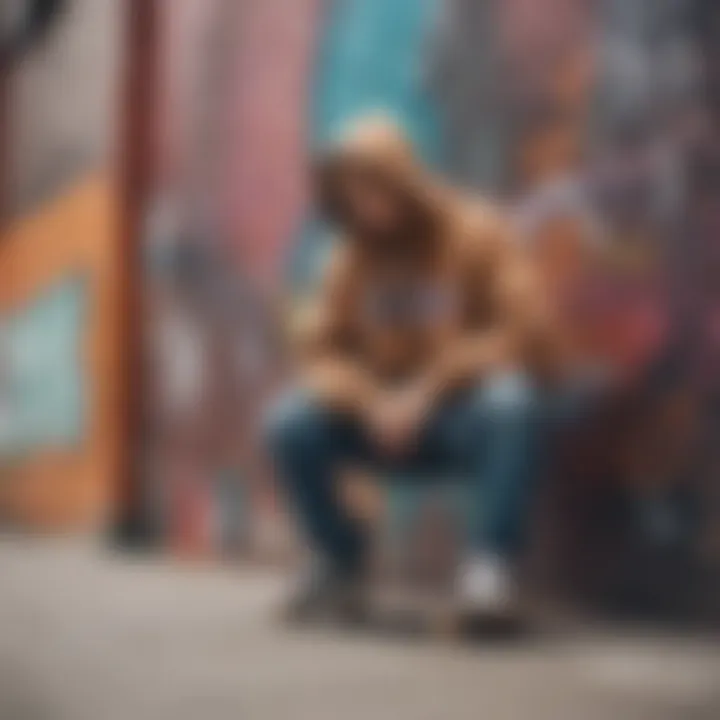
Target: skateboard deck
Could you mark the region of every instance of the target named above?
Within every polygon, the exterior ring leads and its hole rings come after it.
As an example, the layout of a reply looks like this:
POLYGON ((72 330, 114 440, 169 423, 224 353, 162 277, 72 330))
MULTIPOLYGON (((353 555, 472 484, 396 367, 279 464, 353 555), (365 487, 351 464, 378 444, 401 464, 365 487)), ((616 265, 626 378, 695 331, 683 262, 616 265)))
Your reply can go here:
POLYGON ((319 623, 343 626, 348 629, 407 638, 443 638, 451 640, 509 638, 525 635, 529 628, 528 623, 520 619, 521 615, 498 613, 483 616, 470 612, 461 605, 455 591, 455 582, 459 560, 466 555, 467 487, 460 481, 417 482, 416 478, 398 478, 382 483, 373 478, 355 477, 345 487, 344 498, 358 518, 371 525, 373 542, 371 583, 366 611, 361 619, 349 623, 325 621, 319 623))
POLYGON ((364 625, 365 629, 386 635, 408 638, 434 638, 454 641, 491 640, 506 640, 527 636, 531 626, 518 614, 505 613, 479 614, 470 611, 459 603, 457 598, 450 594, 428 595, 401 589, 395 592, 379 591, 372 595, 364 625))

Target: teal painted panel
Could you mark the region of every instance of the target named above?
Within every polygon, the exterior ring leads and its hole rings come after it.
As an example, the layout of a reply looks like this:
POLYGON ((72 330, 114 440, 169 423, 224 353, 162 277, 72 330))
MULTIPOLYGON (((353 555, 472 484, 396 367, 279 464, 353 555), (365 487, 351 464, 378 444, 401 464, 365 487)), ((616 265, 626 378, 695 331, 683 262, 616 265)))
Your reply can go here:
POLYGON ((312 138, 315 144, 327 142, 343 125, 360 115, 377 110, 387 111, 399 119, 428 160, 432 160, 437 153, 438 135, 435 106, 425 86, 424 51, 438 7, 438 0, 334 0, 330 5, 317 62, 313 91, 312 138))
MULTIPOLYGON (((437 108, 427 86, 424 56, 430 32, 440 7, 439 0, 332 0, 327 3, 327 12, 315 64, 310 105, 310 146, 317 149, 335 138, 347 124, 362 116, 379 112, 386 113, 398 121, 427 162, 434 164, 441 155, 437 108)), ((313 286, 329 242, 327 230, 316 218, 310 217, 305 224, 291 258, 290 277, 295 289, 302 290, 313 286)))
POLYGON ((21 310, 0 320, 0 456, 13 458, 53 447, 73 445, 82 440, 85 411, 85 377, 82 353, 86 311, 86 284, 82 278, 72 277, 54 286, 21 310))

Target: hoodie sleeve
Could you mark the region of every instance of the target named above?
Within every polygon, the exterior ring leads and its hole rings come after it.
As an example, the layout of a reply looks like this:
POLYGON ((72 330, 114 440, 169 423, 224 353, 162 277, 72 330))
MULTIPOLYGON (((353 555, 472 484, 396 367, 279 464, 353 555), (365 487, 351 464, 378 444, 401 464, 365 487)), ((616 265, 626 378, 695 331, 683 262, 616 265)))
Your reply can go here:
POLYGON ((355 268, 345 247, 340 247, 329 261, 318 295, 306 309, 302 330, 296 337, 297 356, 299 361, 301 382, 310 393, 324 404, 339 410, 363 413, 373 404, 376 392, 375 383, 356 356, 355 294, 357 286, 355 268))
POLYGON ((490 280, 490 300, 497 325, 507 337, 511 355, 510 362, 516 362, 542 377, 553 376, 557 370, 561 352, 561 342, 555 309, 526 252, 515 240, 514 232, 509 222, 497 218, 490 227, 486 242, 487 251, 485 276, 490 280))
POLYGON ((329 257, 316 293, 301 308, 295 334, 295 347, 301 359, 311 360, 321 355, 350 353, 354 345, 353 311, 354 275, 352 265, 344 248, 334 247, 329 257))

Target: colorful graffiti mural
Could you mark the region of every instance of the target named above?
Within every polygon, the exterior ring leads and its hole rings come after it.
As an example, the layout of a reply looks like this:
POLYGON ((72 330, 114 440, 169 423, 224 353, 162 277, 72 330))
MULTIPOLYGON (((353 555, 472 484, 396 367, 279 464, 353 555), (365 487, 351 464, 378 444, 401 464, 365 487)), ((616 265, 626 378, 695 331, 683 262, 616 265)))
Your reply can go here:
MULTIPOLYGON (((666 497, 706 495, 713 454, 698 434, 711 433, 717 413, 717 293, 709 268, 714 267, 718 168, 717 139, 706 119, 713 116, 717 59, 709 25, 698 19, 707 7, 691 0, 574 2, 570 0, 305 0, 246 2, 232 12, 221 2, 204 4, 205 33, 176 32, 169 40, 168 57, 184 57, 185 74, 173 86, 186 84, 184 111, 213 118, 204 130, 190 129, 200 121, 166 114, 181 163, 167 162, 160 194, 176 196, 170 276, 150 275, 157 311, 183 317, 205 359, 203 398, 182 428, 155 432, 157 454, 175 467, 178 453, 190 453, 202 502, 182 491, 179 505, 213 507, 213 497, 240 479, 238 529, 228 531, 227 512, 219 525, 251 547, 253 524, 264 527, 260 535, 288 538, 259 447, 257 423, 262 405, 282 375, 287 358, 274 328, 289 293, 310 288, 331 237, 308 208, 307 158, 349 121, 371 110, 392 114, 406 127, 424 158, 453 183, 499 197, 515 212, 521 237, 554 287, 582 351, 577 364, 621 377, 590 433, 603 460, 570 491, 567 528, 596 523, 598 506, 619 517, 639 546, 656 543, 650 519, 666 497), (213 65, 215 84, 204 82, 200 64, 213 65), (667 462, 650 462, 658 447, 668 448, 667 462), (227 47, 213 41, 220 27, 227 47)), ((697 543, 711 520, 686 522, 680 509, 674 523, 678 545, 697 543)), ((596 542, 578 530, 564 545, 596 542)))
POLYGON ((0 366, 2 370, 1 392, 2 420, 0 424, 0 454, 3 458, 20 456, 33 452, 41 452, 50 447, 72 445, 81 442, 85 410, 83 380, 84 361, 82 353, 86 303, 83 280, 70 279, 49 290, 30 304, 0 321, 0 366))

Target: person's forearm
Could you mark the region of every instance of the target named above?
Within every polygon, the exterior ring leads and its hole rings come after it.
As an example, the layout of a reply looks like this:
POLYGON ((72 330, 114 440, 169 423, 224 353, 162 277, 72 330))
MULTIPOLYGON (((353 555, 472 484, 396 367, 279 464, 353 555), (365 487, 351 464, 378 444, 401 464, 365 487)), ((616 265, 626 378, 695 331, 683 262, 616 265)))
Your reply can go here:
POLYGON ((424 376, 422 384, 431 401, 435 400, 452 391, 481 379, 489 373, 510 365, 516 361, 516 342, 513 334, 505 330, 497 330, 477 336, 467 336, 456 341, 442 351, 442 356, 429 370, 424 376))
POLYGON ((376 383, 370 374, 353 361, 347 358, 330 356, 325 358, 317 359, 310 363, 303 374, 304 386, 324 404, 334 409, 363 417, 374 403, 379 391, 376 383))

